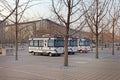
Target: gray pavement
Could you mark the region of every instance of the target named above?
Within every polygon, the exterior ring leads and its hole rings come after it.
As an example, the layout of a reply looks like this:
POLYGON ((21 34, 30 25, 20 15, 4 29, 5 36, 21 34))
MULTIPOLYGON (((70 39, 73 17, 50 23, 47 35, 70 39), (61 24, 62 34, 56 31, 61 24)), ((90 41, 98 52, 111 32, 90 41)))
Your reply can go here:
MULTIPOLYGON (((95 51, 84 54, 77 53, 74 55, 69 55, 69 65, 68 67, 64 67, 63 64, 63 55, 59 57, 40 56, 35 56, 28 54, 28 53, 27 49, 21 49, 23 50, 19 50, 19 60, 17 61, 15 61, 14 55, 0 56, 0 80, 120 80, 120 51, 115 50, 115 54, 114 57, 111 53, 111 49, 109 49, 99 50, 99 54, 100 58, 99 59, 95 59, 95 51)), ((10 51, 6 54, 12 53, 15 51, 11 52, 10 51)))

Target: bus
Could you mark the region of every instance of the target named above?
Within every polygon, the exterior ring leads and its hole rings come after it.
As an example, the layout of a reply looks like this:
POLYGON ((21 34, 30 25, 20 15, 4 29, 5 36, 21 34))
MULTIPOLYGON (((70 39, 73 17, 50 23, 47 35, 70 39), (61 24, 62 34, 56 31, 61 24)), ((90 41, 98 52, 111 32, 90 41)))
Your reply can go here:
MULTIPOLYGON (((47 37, 43 37, 39 38, 30 38, 29 41, 29 53, 33 53, 34 55, 37 54, 44 55, 55 56, 53 55, 60 56, 62 54, 64 54, 64 38, 62 37, 49 37, 51 38, 47 37)), ((77 39, 71 38, 69 38, 68 41, 68 54, 75 54, 73 53, 77 52, 77 39)))
POLYGON ((91 44, 90 45, 91 41, 90 40, 85 38, 80 38, 82 39, 78 39, 78 51, 87 51, 87 52, 91 50, 90 46, 91 44))
POLYGON ((43 38, 43 37, 39 38, 30 38, 29 41, 29 53, 33 53, 34 55, 37 54, 43 55, 56 56, 60 56, 63 52, 64 54, 63 50, 64 51, 63 49, 64 45, 64 39, 60 37, 54 37, 50 38, 46 37, 43 38))

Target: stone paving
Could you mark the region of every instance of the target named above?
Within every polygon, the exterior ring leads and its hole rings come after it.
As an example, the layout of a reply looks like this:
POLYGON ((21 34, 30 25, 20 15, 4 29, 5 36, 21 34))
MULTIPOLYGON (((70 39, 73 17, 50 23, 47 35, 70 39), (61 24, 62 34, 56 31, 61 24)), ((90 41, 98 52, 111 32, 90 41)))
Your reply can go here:
POLYGON ((0 56, 0 80, 120 80, 120 51, 115 51, 115 56, 111 55, 111 50, 109 49, 102 50, 101 49, 99 54, 100 58, 99 59, 95 59, 94 57, 95 55, 95 51, 84 54, 77 53, 74 55, 69 55, 69 65, 68 67, 64 67, 63 64, 63 55, 59 57, 38 56, 29 55, 26 50, 21 52, 25 52, 25 54, 20 52, 22 54, 20 55, 19 56, 19 60, 17 61, 15 61, 14 56, 0 56))

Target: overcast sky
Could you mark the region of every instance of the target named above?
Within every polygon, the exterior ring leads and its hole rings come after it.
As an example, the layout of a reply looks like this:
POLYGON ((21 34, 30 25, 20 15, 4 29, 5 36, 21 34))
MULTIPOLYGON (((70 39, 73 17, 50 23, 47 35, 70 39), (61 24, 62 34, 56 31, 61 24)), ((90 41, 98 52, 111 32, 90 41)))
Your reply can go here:
MULTIPOLYGON (((35 5, 31 7, 25 11, 24 15, 26 20, 31 20, 29 19, 34 20, 41 18, 39 17, 45 18, 49 18, 51 14, 50 9, 51 9, 50 6, 51 6, 50 3, 51 5, 50 0, 31 0, 34 2, 29 3, 29 5, 27 6, 33 5, 35 5)), ((9 15, 10 11, 8 10, 12 8, 13 10, 15 7, 15 0, 0 0, 0 8, 1 13, 2 14, 6 16, 9 15), (6 8, 7 5, 8 8, 6 8), (1 11, 1 10, 5 10, 3 11, 1 11)), ((28 1, 29 0, 20 0, 19 6, 20 5, 28 1)), ((20 11, 20 8, 19 9, 20 11)))
POLYGON ((27 13, 27 17, 32 18, 33 19, 34 18, 34 19, 40 18, 41 16, 42 18, 49 18, 51 14, 50 9, 52 9, 50 8, 51 5, 50 5, 50 1, 49 0, 42 0, 42 1, 39 1, 40 4, 39 5, 36 5, 30 8, 30 9, 25 12, 27 13), (28 14, 30 14, 28 15, 28 14), (30 16, 29 16, 30 15, 30 16))
POLYGON ((25 18, 29 20, 37 20, 41 18, 49 18, 51 14, 50 10, 51 8, 50 9, 51 4, 50 6, 50 1, 48 0, 39 0, 35 2, 30 4, 30 5, 33 4, 37 4, 33 6, 26 11, 25 12, 25 18), (39 4, 38 5, 38 3, 39 3, 39 4))

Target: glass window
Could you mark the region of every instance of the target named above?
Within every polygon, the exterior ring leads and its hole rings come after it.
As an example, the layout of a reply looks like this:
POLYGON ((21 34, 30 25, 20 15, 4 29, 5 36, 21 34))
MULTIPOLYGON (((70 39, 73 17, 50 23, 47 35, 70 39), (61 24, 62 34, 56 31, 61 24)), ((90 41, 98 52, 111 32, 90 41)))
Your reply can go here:
POLYGON ((85 46, 90 46, 90 41, 86 40, 85 42, 85 46))
POLYGON ((34 46, 37 47, 39 46, 38 40, 34 40, 34 46))
POLYGON ((79 44, 80 46, 84 46, 84 41, 80 41, 79 44))
POLYGON ((39 47, 43 47, 44 45, 44 41, 43 40, 39 40, 39 47))
POLYGON ((64 45, 64 40, 55 40, 54 45, 56 47, 63 47, 64 45))
POLYGON ((88 41, 88 46, 90 46, 90 41, 88 41))
POLYGON ((73 41, 74 40, 69 40, 69 46, 74 46, 73 41))
POLYGON ((54 47, 54 40, 48 40, 48 47, 54 47))
POLYGON ((77 46, 77 40, 74 40, 74 46, 77 46))
POLYGON ((30 40, 29 42, 29 46, 33 46, 33 40, 30 40))
POLYGON ((80 40, 79 45, 82 46, 90 46, 90 41, 86 40, 82 41, 83 40, 80 40))
POLYGON ((73 46, 71 47, 76 46, 77 46, 77 40, 70 40, 69 42, 69 46, 73 46))

